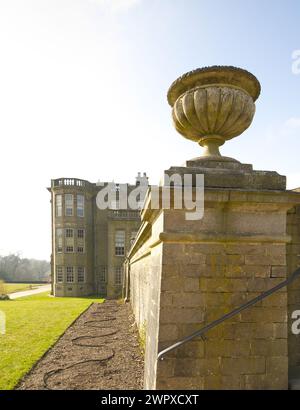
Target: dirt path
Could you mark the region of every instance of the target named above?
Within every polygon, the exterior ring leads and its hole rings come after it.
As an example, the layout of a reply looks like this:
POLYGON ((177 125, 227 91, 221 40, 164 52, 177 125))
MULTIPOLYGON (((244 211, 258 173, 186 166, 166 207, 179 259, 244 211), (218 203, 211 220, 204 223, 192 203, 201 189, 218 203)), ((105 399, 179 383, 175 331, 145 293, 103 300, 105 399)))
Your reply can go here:
POLYGON ((29 290, 23 291, 14 292, 9 294, 10 299, 15 299, 19 298, 33 295, 45 292, 51 291, 51 285, 47 285, 49 284, 40 286, 36 289, 29 290))
POLYGON ((81 389, 85 390, 118 389, 142 389, 143 379, 143 358, 140 351, 137 332, 130 309, 129 305, 119 304, 115 301, 107 301, 102 304, 93 304, 64 334, 58 341, 20 382, 16 389, 25 389, 74 390, 81 389))

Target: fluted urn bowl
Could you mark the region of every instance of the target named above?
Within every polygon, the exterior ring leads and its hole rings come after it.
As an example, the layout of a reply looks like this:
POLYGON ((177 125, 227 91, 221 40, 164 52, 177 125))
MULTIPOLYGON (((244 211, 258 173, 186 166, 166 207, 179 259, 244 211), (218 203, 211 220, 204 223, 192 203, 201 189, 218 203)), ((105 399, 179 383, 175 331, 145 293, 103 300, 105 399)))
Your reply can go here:
POLYGON ((203 156, 220 156, 219 147, 229 140, 240 135, 249 127, 253 119, 255 111, 255 103, 260 93, 260 84, 256 77, 247 71, 239 68, 228 66, 213 66, 194 70, 183 75, 172 84, 168 92, 168 102, 173 107, 172 114, 175 127, 180 134, 189 139, 198 142, 201 146, 205 147, 203 156))

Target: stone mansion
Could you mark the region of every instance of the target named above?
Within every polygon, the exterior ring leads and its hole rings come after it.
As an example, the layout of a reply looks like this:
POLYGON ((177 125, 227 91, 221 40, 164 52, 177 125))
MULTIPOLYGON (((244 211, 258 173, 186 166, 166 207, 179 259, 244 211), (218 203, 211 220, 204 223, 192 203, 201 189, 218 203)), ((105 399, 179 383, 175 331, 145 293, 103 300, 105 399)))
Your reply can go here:
MULTIPOLYGON (((82 296, 94 294, 113 298, 121 296, 123 270, 122 266, 127 252, 134 237, 140 225, 140 211, 120 209, 118 203, 114 205, 114 209, 99 209, 96 204, 96 198, 99 191, 103 186, 80 179, 70 178, 60 178, 51 180, 51 187, 47 189, 51 194, 52 224, 52 247, 51 264, 52 292, 54 296, 82 296)), ((141 183, 148 184, 148 179, 145 172, 142 176, 139 172, 134 185, 126 184, 128 194, 141 183)), ((116 196, 118 200, 118 191, 116 196)))

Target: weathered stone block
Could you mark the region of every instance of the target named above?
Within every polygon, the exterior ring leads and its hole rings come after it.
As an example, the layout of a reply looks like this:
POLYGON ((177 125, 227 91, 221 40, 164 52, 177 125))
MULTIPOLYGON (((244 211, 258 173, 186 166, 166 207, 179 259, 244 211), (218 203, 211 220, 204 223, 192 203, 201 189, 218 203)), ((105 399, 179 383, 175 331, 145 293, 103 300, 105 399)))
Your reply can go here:
POLYGON ((247 340, 253 337, 255 328, 254 330, 253 324, 245 323, 225 323, 224 326, 224 338, 227 339, 235 339, 233 340, 247 339, 247 340))
POLYGON ((188 280, 184 281, 183 287, 180 289, 184 289, 184 291, 189 292, 195 292, 200 290, 200 282, 198 278, 189 278, 188 280))
POLYGON ((261 244, 248 244, 238 243, 236 244, 227 244, 226 247, 226 252, 229 256, 229 254, 246 255, 253 255, 251 254, 258 255, 264 255, 265 253, 265 246, 261 244))
POLYGON ((171 306, 173 303, 173 292, 169 292, 165 291, 163 293, 162 291, 160 298, 160 302, 161 306, 171 306))
MULTIPOLYGON (((206 310, 205 313, 205 319, 206 323, 209 323, 224 316, 224 314, 230 312, 228 311, 232 310, 227 307, 225 311, 224 306, 220 306, 218 307, 211 307, 211 308, 206 310)), ((240 322, 238 321, 240 320, 238 315, 234 315, 229 321, 228 319, 228 323, 240 322)))
POLYGON ((174 376, 174 372, 176 361, 176 359, 168 357, 167 357, 163 360, 159 361, 157 365, 157 376, 160 377, 172 377, 174 376))
POLYGON ((161 286, 161 291, 170 291, 174 292, 182 290, 185 284, 185 281, 183 277, 177 276, 175 277, 168 277, 163 280, 161 286))
POLYGON ((287 323, 274 323, 273 328, 273 337, 277 339, 282 339, 280 338, 286 339, 287 337, 287 323))
POLYGON ((256 356, 283 356, 287 355, 287 340, 285 339, 280 339, 278 340, 255 340, 251 341, 251 355, 256 356))
POLYGON ((244 255, 238 254, 227 254, 229 255, 223 254, 210 254, 206 255, 205 263, 210 266, 238 265, 244 264, 245 259, 244 255))
POLYGON ((179 376, 183 377, 188 375, 191 376, 191 375, 196 377, 217 374, 219 373, 220 366, 220 362, 218 358, 209 358, 207 359, 177 359, 175 367, 175 376, 179 376))
POLYGON ((182 307, 202 307, 206 306, 206 294, 196 293, 190 293, 188 297, 186 297, 186 294, 182 293, 173 294, 172 302, 175 306, 182 307))
POLYGON ((225 271, 225 277, 230 278, 242 278, 246 276, 242 266, 236 265, 227 265, 225 271))
POLYGON ((222 374, 226 375, 239 374, 264 374, 266 370, 266 362, 264 357, 252 357, 248 357, 228 358, 221 358, 221 370, 222 374))
POLYGON ((248 390, 278 390, 287 389, 287 380, 288 378, 286 373, 281 373, 283 374, 278 374, 272 378, 271 375, 246 375, 245 378, 245 389, 248 390))
POLYGON ((272 266, 271 269, 271 277, 274 278, 286 278, 287 274, 287 270, 286 266, 272 266))
POLYGON ((189 265, 181 265, 180 268, 180 275, 184 276, 186 281, 190 280, 187 278, 198 278, 201 276, 202 276, 203 269, 205 268, 205 265, 191 264, 187 264, 189 265))
POLYGON ((247 284, 243 279, 235 278, 225 278, 221 279, 209 278, 200 278, 199 285, 200 283, 200 288, 202 291, 209 292, 246 292, 247 290, 247 284))
POLYGON ((235 340, 219 340, 211 341, 209 338, 205 343, 205 352, 208 357, 233 357, 231 358, 240 357, 248 357, 250 354, 250 341, 246 340, 239 341, 237 344, 235 340))
POLYGON ((242 323, 244 322, 236 323, 226 323, 225 321, 223 331, 223 338, 226 339, 242 340, 247 339, 247 340, 254 339, 271 339, 273 336, 273 323, 264 323, 258 322, 248 323, 250 322, 242 323))
POLYGON ((198 277, 218 278, 222 278, 225 277, 226 267, 227 269, 226 265, 201 265, 203 266, 199 267, 199 273, 200 273, 198 277))
POLYGON ((273 280, 269 278, 255 278, 251 279, 248 279, 247 288, 250 292, 264 292, 269 289, 276 285, 278 283, 273 280))
POLYGON ((170 377, 166 378, 158 378, 156 386, 156 389, 161 390, 199 390, 203 389, 204 385, 204 378, 202 377, 170 377))
POLYGON ((257 265, 266 266, 275 265, 279 265, 281 266, 286 264, 286 257, 285 252, 284 254, 264 255, 245 255, 245 264, 248 265, 257 265))
POLYGON ((189 308, 167 307, 162 307, 160 313, 160 322, 163 323, 171 323, 169 324, 176 323, 202 323, 204 319, 204 313, 201 309, 197 308, 189 308))
POLYGON ((237 376, 228 376, 216 375, 218 376, 212 375, 214 376, 205 376, 204 379, 204 389, 211 390, 243 390, 245 385, 244 378, 245 376, 241 375, 237 376))
POLYGON ((225 256, 226 250, 225 252, 225 247, 223 244, 203 243, 198 243, 196 244, 185 244, 184 248, 184 252, 192 255, 197 254, 207 255, 214 254, 224 254, 225 256))
POLYGON ((200 340, 195 339, 178 348, 177 352, 175 352, 176 357, 180 357, 185 358, 183 357, 192 358, 203 358, 205 354, 205 343, 204 341, 200 339, 200 340))
POLYGON ((206 293, 205 294, 205 302, 208 309, 209 309, 212 307, 217 307, 224 306, 225 300, 224 293, 218 293, 208 292, 206 293))
POLYGON ((271 339, 273 336, 273 323, 264 323, 258 322, 260 323, 255 324, 254 331, 254 337, 257 339, 271 339))
POLYGON ((265 321, 269 323, 282 323, 287 322, 287 310, 279 307, 264 307, 262 311, 262 316, 265 321))
POLYGON ((240 317, 242 322, 267 323, 281 323, 287 321, 287 317, 286 310, 281 308, 269 306, 267 307, 258 307, 254 306, 240 313, 240 317))
POLYGON ((279 256, 286 255, 286 244, 284 243, 280 244, 265 244, 265 251, 267 256, 275 256, 275 257, 279 256))
POLYGON ((242 268, 243 272, 247 278, 248 277, 253 278, 253 277, 258 278, 266 278, 270 277, 271 269, 271 267, 267 265, 243 265, 242 268))
POLYGON ((271 306, 275 307, 279 307, 286 308, 287 304, 287 293, 279 292, 281 293, 276 293, 270 296, 262 301, 262 306, 265 307, 271 307, 271 306))
POLYGON ((159 339, 162 341, 174 341, 178 340, 179 336, 178 328, 177 325, 167 324, 163 324, 160 326, 159 333, 159 339))
POLYGON ((287 356, 283 355, 282 356, 274 357, 267 357, 266 360, 266 373, 269 375, 273 374, 274 375, 286 374, 287 373, 288 365, 288 360, 287 356))

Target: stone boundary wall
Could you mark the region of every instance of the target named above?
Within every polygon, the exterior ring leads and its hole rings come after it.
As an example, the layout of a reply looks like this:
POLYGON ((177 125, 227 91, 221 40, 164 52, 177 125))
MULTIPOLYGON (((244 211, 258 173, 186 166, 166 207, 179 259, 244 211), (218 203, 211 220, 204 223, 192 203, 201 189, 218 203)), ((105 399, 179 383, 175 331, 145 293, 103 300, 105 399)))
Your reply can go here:
POLYGON ((288 211, 300 198, 291 192, 205 189, 205 211, 203 219, 198 221, 186 221, 185 216, 186 210, 168 209, 153 211, 148 206, 142 215, 143 224, 128 257, 130 300, 139 329, 146 332, 145 375, 144 388, 152 389, 288 389, 288 369, 287 292, 285 288, 207 333, 207 339, 196 339, 166 356, 163 361, 157 361, 157 353, 235 308, 285 280, 287 273, 286 247, 290 239, 286 231, 288 211))
POLYGON ((161 244, 155 244, 154 241, 155 234, 153 232, 152 226, 144 223, 141 228, 138 234, 138 248, 133 248, 130 258, 130 264, 126 266, 130 291, 130 301, 137 325, 140 333, 141 343, 145 343, 145 363, 144 388, 149 389, 155 389, 156 371, 156 362, 158 350, 159 314, 162 259, 161 244))

